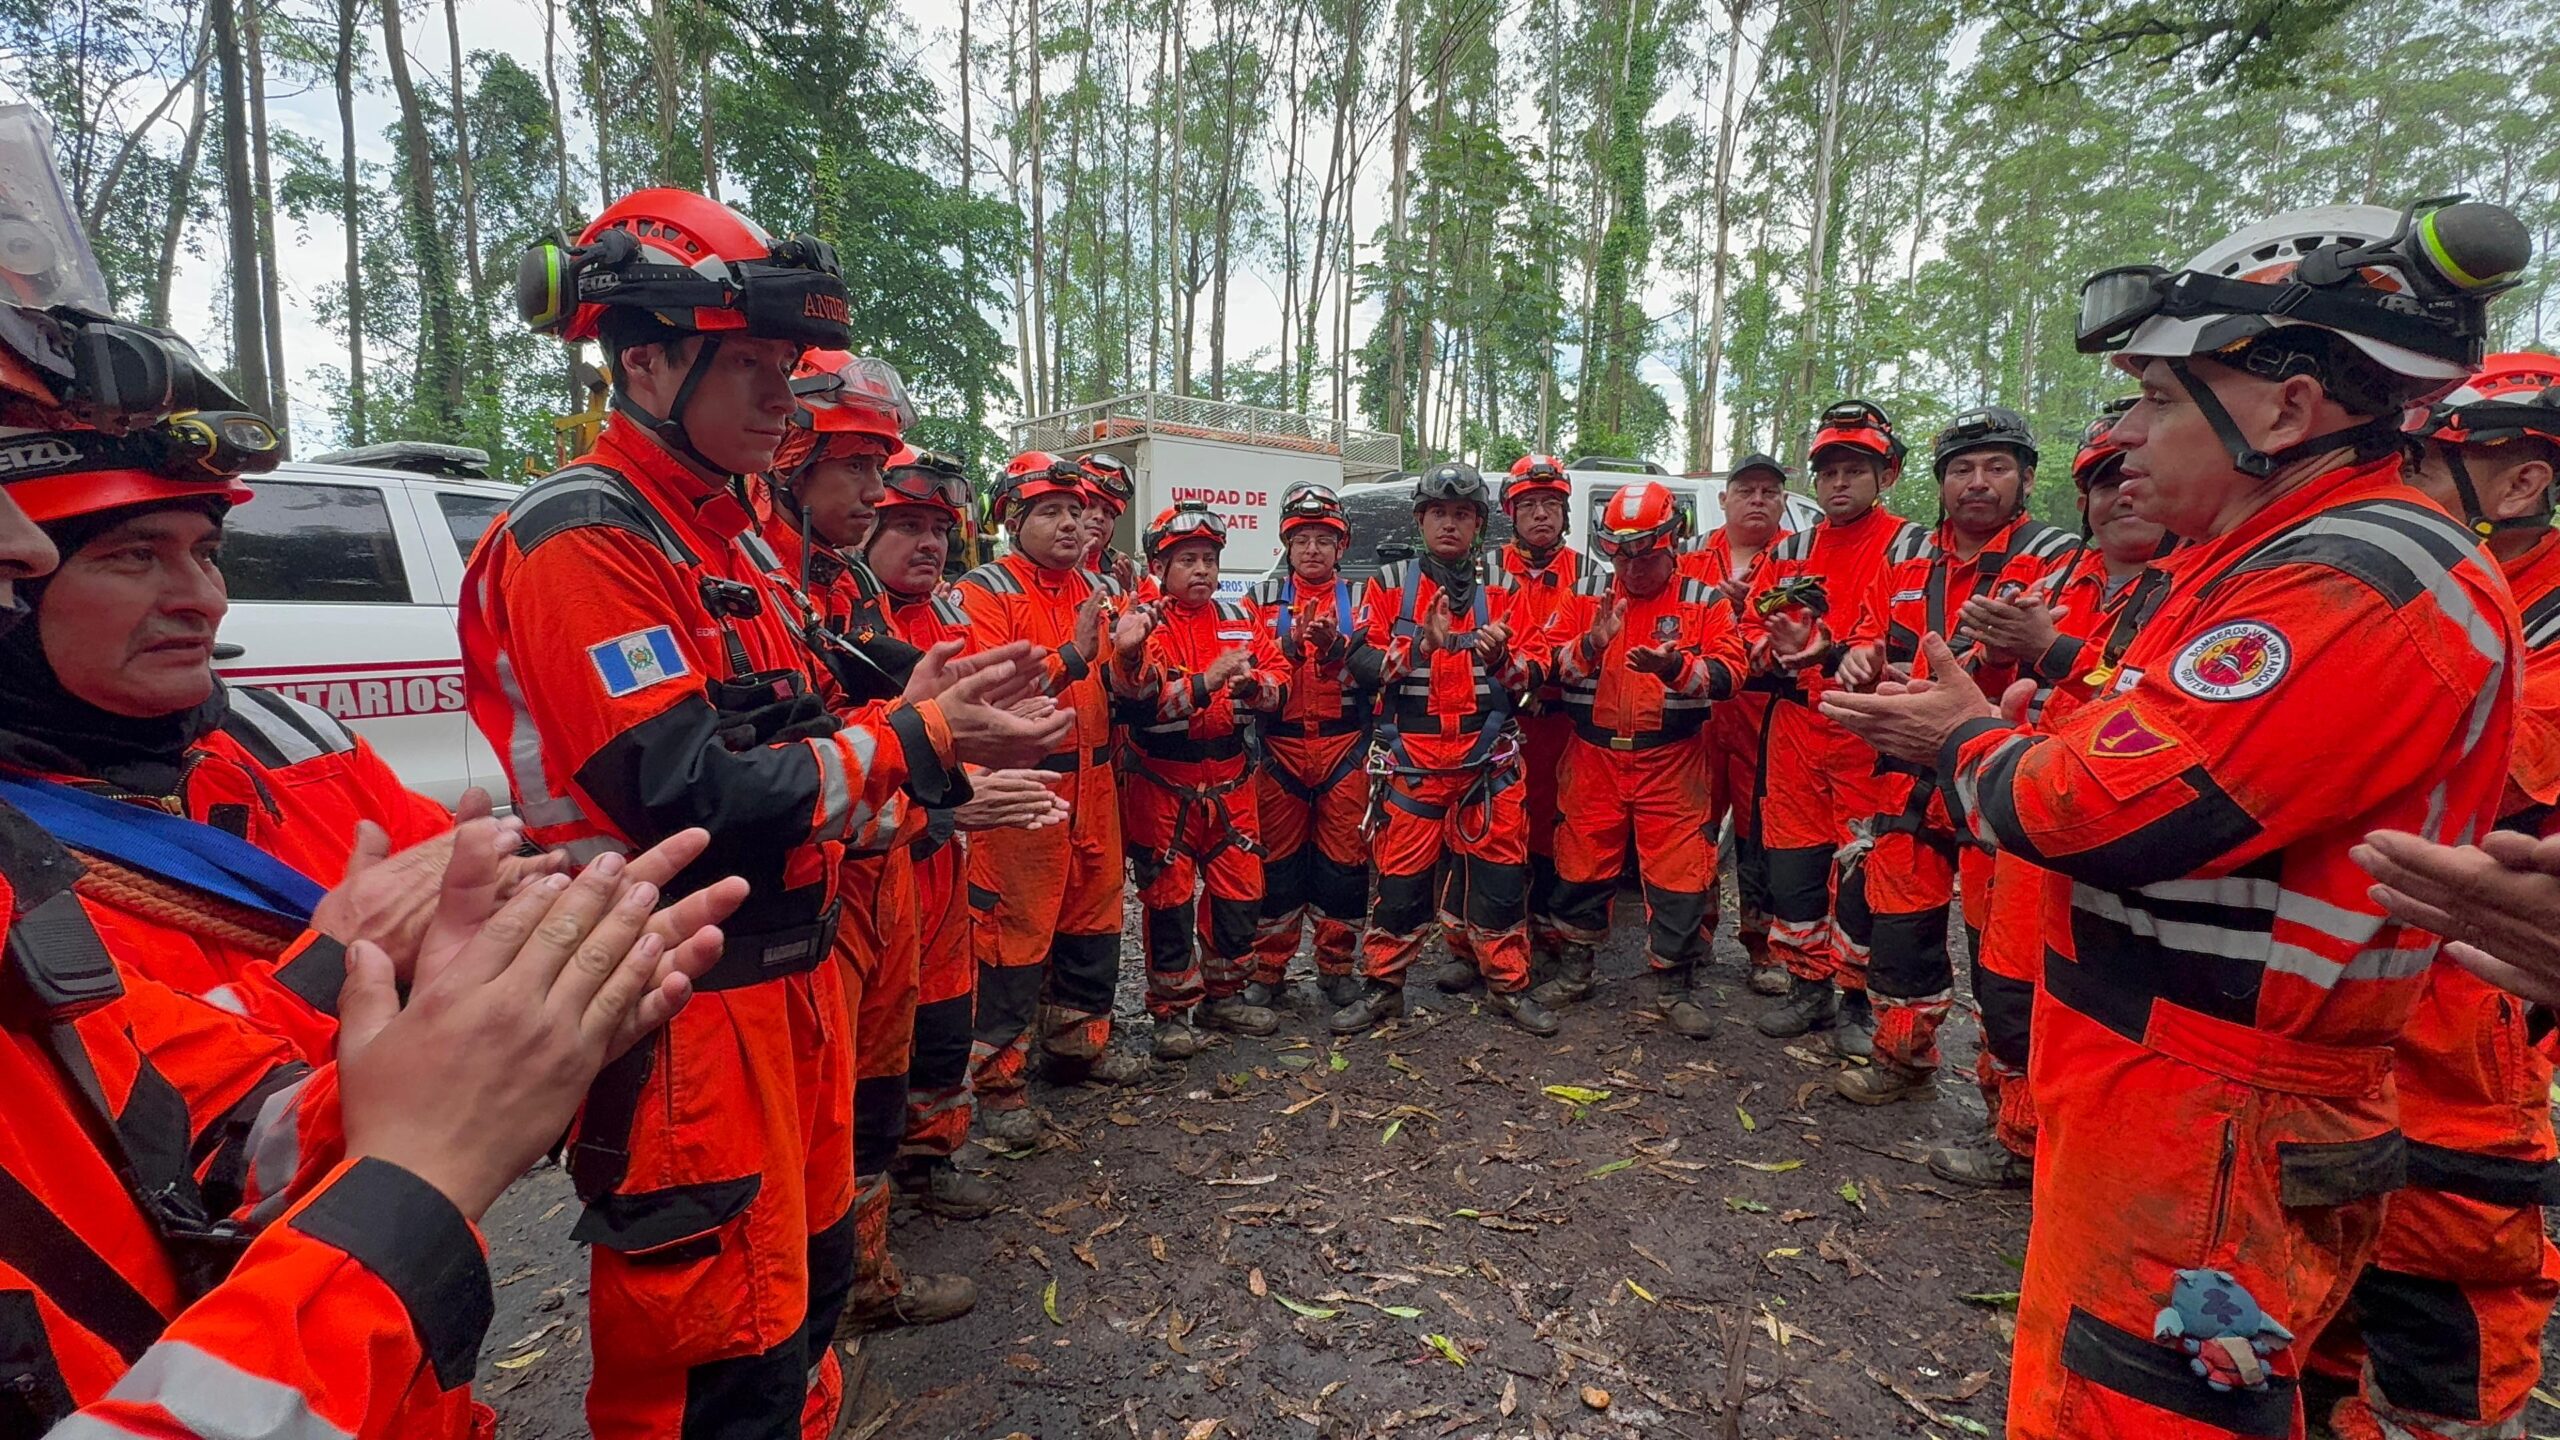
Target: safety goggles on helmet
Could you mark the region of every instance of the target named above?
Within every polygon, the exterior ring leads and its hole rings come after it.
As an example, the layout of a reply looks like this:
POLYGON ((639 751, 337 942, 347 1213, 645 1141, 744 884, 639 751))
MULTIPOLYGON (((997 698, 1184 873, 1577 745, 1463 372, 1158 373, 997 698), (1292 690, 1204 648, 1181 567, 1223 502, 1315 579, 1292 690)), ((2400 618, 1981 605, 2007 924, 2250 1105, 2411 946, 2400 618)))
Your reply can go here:
POLYGON ((1952 460, 1969 451, 1997 446, 2015 449, 2022 465, 2031 469, 2037 464, 2038 453, 2029 424, 2016 412, 2000 406, 1984 406, 1960 414, 1938 433, 1933 443, 1935 473, 1942 479, 1952 460))
POLYGON ((1310 525, 1331 528, 1347 539, 1349 534, 1347 519, 1338 497, 1332 489, 1316 482, 1301 481, 1294 484, 1285 492, 1281 506, 1279 528, 1284 541, 1294 529, 1310 525))
POLYGON ((1603 507, 1593 531, 1592 546, 1602 557, 1615 561, 1633 558, 1677 542, 1685 520, 1675 496, 1665 487, 1647 482, 1628 486, 1615 493, 1603 507))
POLYGON ((804 356, 789 385, 799 404, 792 423, 823 435, 868 435, 886 442, 888 452, 894 452, 903 442, 903 432, 916 424, 919 418, 897 369, 882 359, 820 349, 804 356))
POLYGON ((2073 461, 2072 472, 2075 485, 2084 492, 2105 479, 2124 452, 2111 438, 2116 425, 2139 398, 2128 396, 2113 400, 2087 424, 2073 461))
POLYGON ((1084 471, 1076 462, 1041 450, 1019 453, 1008 463, 1005 474, 994 486, 988 500, 989 522, 1000 524, 1038 500, 1053 495, 1070 495, 1081 501, 1088 497, 1084 471))
POLYGON ((883 474, 884 491, 881 507, 903 504, 933 505, 949 509, 956 516, 966 510, 969 486, 965 468, 954 458, 938 452, 908 450, 892 457, 883 474))
POLYGON ((112 435, 92 430, 25 431, 0 435, 0 481, 19 508, 38 524, 127 506, 207 497, 235 504, 248 500, 253 492, 238 482, 240 474, 270 472, 277 463, 277 437, 263 419, 245 412, 187 412, 130 434, 112 435))
POLYGON ((1081 461, 1082 473, 1092 493, 1104 501, 1116 513, 1125 510, 1135 497, 1134 479, 1126 463, 1108 453, 1096 453, 1085 457, 1081 461))
POLYGON ((1507 511, 1525 496, 1542 493, 1570 497, 1571 483, 1561 459, 1546 455, 1525 455, 1513 463, 1502 493, 1502 504, 1507 511))
POLYGON ((1452 501, 1473 505, 1481 510, 1487 508, 1488 495, 1486 483, 1477 468, 1460 460, 1433 467, 1416 478, 1414 502, 1416 509, 1436 501, 1452 501))
POLYGON ((2081 353, 2099 354, 2123 349, 2142 325, 2153 319, 2213 319, 2199 331, 2192 353, 2209 355, 2265 334, 2268 316, 2365 337, 2452 365, 2476 364, 2485 334, 2465 319, 2466 300, 2402 298, 2409 310, 2383 308, 2370 286, 2329 291, 2293 279, 2264 284, 2148 265, 2119 267, 2092 275, 2083 285, 2074 342, 2081 353))
POLYGON ((1201 501, 1182 501, 1159 513, 1141 538, 1144 550, 1150 560, 1159 559, 1174 546, 1190 540, 1205 539, 1222 552, 1228 536, 1228 526, 1223 516, 1201 501))

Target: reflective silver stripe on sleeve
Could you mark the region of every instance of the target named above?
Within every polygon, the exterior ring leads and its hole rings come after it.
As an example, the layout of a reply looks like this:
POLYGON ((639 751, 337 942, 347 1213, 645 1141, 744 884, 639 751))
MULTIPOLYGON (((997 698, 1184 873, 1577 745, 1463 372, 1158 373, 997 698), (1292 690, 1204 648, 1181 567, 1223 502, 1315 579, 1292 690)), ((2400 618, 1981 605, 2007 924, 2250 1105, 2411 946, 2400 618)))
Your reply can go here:
POLYGON ((2125 927, 2135 934, 2153 940, 2171 949, 2246 961, 2266 962, 2273 942, 2269 933, 2191 921, 2166 919, 2127 905, 2117 893, 2075 883, 2071 894, 2074 907, 2125 927))
MULTIPOLYGON (((310 1396, 285 1383, 250 1372, 184 1340, 164 1340, 150 1347, 108 1393, 108 1398, 130 1405, 157 1405, 188 1432, 205 1440, 347 1440, 351 1434, 314 1413, 310 1396)), ((144 1434, 91 1416, 77 1414, 49 1432, 53 1440, 112 1440, 144 1434)))
POLYGON ((308 1074, 266 1097, 251 1125, 248 1141, 251 1177, 260 1200, 253 1218, 262 1225, 272 1221, 288 1205, 287 1191, 301 1164, 302 1154, 298 1130, 300 1091, 312 1081, 308 1074))
POLYGON ((2384 923, 2383 917, 2376 913, 2353 911, 2299 891, 2283 890, 2274 909, 2277 919, 2314 929, 2348 947, 2360 948, 2369 944, 2379 934, 2384 923))
POLYGON ((819 808, 811 838, 823 842, 843 839, 850 831, 852 796, 846 774, 846 756, 837 739, 855 732, 838 732, 837 736, 820 737, 811 743, 819 775, 819 808))
POLYGON ((2296 977, 2321 989, 2331 989, 2342 980, 2370 981, 2403 979, 2420 974, 2433 962, 2438 948, 2433 941, 2418 946, 2373 948, 2359 951, 2343 965, 2329 957, 2296 945, 2280 944, 2273 946, 2266 962, 2269 970, 2296 977))

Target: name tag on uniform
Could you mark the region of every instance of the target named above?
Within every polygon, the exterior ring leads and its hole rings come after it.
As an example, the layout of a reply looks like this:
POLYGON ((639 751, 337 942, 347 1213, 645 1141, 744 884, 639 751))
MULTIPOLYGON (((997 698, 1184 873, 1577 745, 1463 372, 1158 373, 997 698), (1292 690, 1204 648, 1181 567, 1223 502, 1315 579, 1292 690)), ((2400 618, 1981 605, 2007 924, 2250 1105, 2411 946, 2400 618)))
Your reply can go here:
POLYGON ((1252 637, 1254 632, 1249 629, 1223 629, 1218 632, 1218 637, 1221 641, 1241 643, 1249 641, 1252 637))
POLYGON ((657 683, 686 675, 690 671, 670 626, 658 626, 589 647, 588 653, 609 697, 620 698, 657 683))
POLYGON ((1926 599, 1926 592, 1922 590, 1906 590, 1897 592, 1891 596, 1890 602, 1895 604, 1922 601, 1926 599))

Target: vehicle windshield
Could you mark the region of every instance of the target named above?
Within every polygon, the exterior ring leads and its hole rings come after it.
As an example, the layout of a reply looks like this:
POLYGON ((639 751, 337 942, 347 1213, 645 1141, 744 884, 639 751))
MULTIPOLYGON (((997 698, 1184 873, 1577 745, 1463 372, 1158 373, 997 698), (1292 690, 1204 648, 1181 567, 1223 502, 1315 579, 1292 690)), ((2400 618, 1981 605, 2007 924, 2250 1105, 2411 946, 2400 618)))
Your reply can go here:
MULTIPOLYGON (((1392 481, 1349 489, 1341 496, 1352 537, 1342 569, 1344 576, 1355 583, 1364 582, 1381 569, 1380 546, 1413 546, 1418 538, 1413 518, 1413 487, 1411 481, 1392 481)), ((1496 510, 1486 541, 1488 548, 1508 543, 1512 533, 1508 518, 1496 510)))

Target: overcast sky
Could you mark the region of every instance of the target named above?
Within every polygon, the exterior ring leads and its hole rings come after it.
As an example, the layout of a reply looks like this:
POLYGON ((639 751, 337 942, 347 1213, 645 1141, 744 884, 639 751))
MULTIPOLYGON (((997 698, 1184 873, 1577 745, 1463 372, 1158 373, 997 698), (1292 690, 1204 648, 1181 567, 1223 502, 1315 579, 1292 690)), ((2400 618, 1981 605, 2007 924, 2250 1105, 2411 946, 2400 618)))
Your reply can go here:
MULTIPOLYGON (((304 451, 333 443, 314 368, 343 360, 343 338, 319 320, 318 297, 343 274, 343 235, 335 225, 305 226, 285 219, 279 239, 287 366, 296 378, 295 439, 304 451)), ((215 307, 217 281, 224 267, 224 235, 218 225, 200 222, 195 238, 206 254, 182 255, 172 298, 173 324, 210 353, 227 346, 227 331, 215 307)), ((506 52, 537 76, 542 66, 542 11, 538 0, 464 0, 459 18, 464 49, 506 52)), ((956 71, 956 15, 942 0, 897 0, 913 66, 941 78, 951 125, 956 129, 959 111, 951 77, 956 71)), ((1243 356, 1276 344, 1280 332, 1277 267, 1255 262, 1239 277, 1230 295, 1229 354, 1243 356)), ((339 133, 334 98, 325 85, 309 90, 270 89, 270 128, 307 135, 329 156, 338 154, 339 133)), ((356 116, 360 159, 369 166, 389 166, 395 157, 384 132, 396 121, 396 103, 385 80, 358 95, 356 116)), ((449 57, 440 13, 430 11, 406 30, 421 77, 449 74, 449 57)), ((1387 145, 1373 144, 1359 202, 1364 232, 1384 205, 1387 145)), ((1664 392, 1677 416, 1685 409, 1674 372, 1657 355, 1643 361, 1642 374, 1664 392)), ((1669 286, 1658 277, 1643 298, 1651 315, 1673 309, 1669 286)), ((1664 107, 1695 105, 1684 78, 1674 77, 1664 107)), ((1374 303, 1355 314, 1355 333, 1365 333, 1377 315, 1374 303)), ((489 271, 494 278, 512 275, 511 257, 495 257, 489 271)), ((185 116, 174 113, 164 123, 173 143, 185 116)), ((1009 416, 988 417, 1000 430, 1009 416)), ((1676 454, 1651 457, 1676 463, 1676 454)), ((0 77, 0 94, 12 88, 0 77)))

